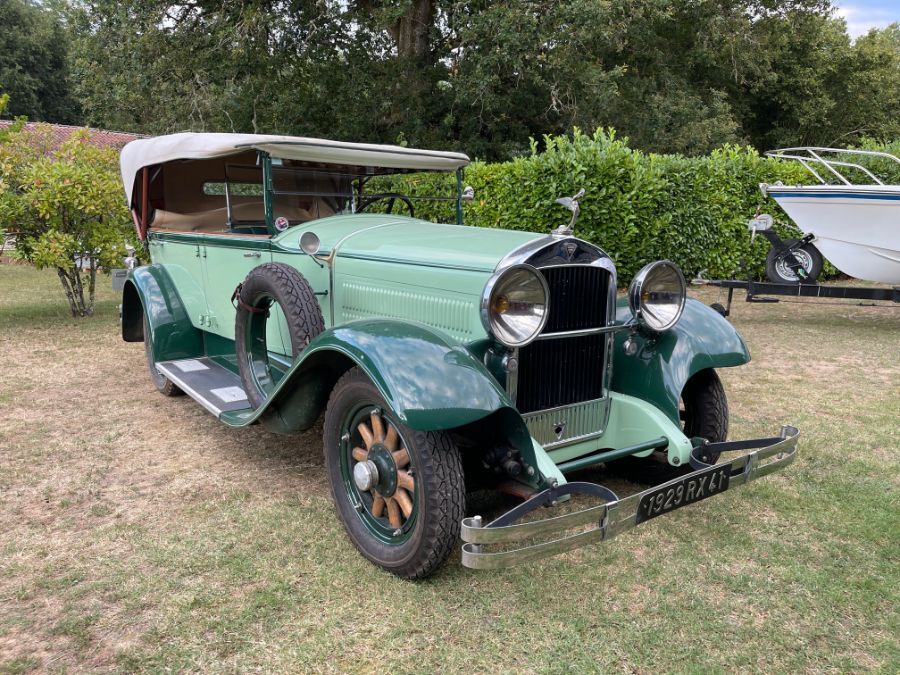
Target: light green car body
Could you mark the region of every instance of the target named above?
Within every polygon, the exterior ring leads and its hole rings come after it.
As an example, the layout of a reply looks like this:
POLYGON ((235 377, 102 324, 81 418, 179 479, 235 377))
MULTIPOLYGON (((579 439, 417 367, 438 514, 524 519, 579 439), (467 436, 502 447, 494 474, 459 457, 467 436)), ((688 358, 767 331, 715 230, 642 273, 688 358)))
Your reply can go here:
MULTIPOLYGON (((481 304, 486 282, 518 252, 554 245, 564 239, 595 249, 573 237, 432 223, 397 215, 348 214, 333 216, 298 225, 270 237, 148 231, 148 245, 153 264, 131 271, 123 295, 123 337, 130 342, 150 338, 154 361, 207 356, 236 373, 234 289, 252 269, 266 262, 284 263, 298 270, 315 290, 326 328, 292 363, 283 316, 269 321, 266 338, 271 358, 282 370, 274 391, 260 407, 222 413, 219 419, 233 427, 259 423, 276 432, 291 433, 310 427, 322 411, 337 374, 354 364, 364 370, 403 423, 418 430, 461 429, 486 424, 501 428, 510 445, 520 453, 524 472, 516 479, 532 488, 565 483, 560 463, 600 451, 623 451, 641 458, 655 449, 635 449, 655 439, 665 439, 670 465, 687 464, 693 443, 681 430, 677 403, 685 384, 701 370, 741 365, 750 359, 745 344, 731 325, 712 309, 688 299, 681 320, 661 335, 634 329, 618 331, 610 341, 611 356, 601 426, 567 443, 547 443, 547 431, 534 431, 547 421, 519 415, 500 361, 503 351, 482 323, 481 304), (321 242, 315 257, 300 249, 301 234, 315 233, 321 242), (629 337, 637 347, 628 355, 622 343, 629 337), (150 336, 143 336, 143 312, 148 317, 150 336)), ((615 323, 626 324, 633 318, 626 302, 618 301, 615 323)))

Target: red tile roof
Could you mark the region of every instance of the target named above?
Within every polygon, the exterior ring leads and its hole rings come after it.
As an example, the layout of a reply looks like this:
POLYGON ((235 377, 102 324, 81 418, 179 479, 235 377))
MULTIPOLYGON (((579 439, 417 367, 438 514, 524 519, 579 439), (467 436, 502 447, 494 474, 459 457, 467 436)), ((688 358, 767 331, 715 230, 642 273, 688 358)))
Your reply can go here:
MULTIPOLYGON (((103 130, 86 127, 39 123, 28 123, 25 129, 32 129, 39 125, 51 127, 51 143, 54 148, 58 147, 67 140, 69 136, 78 131, 86 130, 90 132, 88 142, 101 147, 108 147, 119 149, 130 141, 143 137, 143 135, 130 133, 103 130)), ((0 120, 0 130, 9 127, 13 122, 9 120, 0 120)))

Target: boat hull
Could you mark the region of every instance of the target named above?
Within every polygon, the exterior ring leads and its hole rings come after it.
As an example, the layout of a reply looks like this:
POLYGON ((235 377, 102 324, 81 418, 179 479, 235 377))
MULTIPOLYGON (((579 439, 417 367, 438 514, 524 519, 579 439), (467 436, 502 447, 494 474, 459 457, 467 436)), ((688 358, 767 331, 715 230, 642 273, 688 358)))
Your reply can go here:
POLYGON ((766 191, 779 205, 804 233, 814 235, 814 244, 824 256, 843 273, 864 280, 900 285, 900 186, 822 186, 766 186, 766 191))

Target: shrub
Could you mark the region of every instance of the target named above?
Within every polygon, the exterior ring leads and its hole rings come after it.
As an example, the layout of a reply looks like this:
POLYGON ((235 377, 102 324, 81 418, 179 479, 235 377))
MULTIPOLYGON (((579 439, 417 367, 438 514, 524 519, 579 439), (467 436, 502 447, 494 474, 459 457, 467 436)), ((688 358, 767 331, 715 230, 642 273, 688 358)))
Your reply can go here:
MULTIPOLYGON (((710 277, 762 276, 768 243, 760 237, 752 243, 746 222, 758 212, 770 212, 786 237, 790 222, 774 201, 763 197, 758 184, 781 181, 789 185, 810 181, 801 165, 762 157, 751 147, 725 146, 704 157, 645 154, 631 148, 611 130, 599 130, 589 136, 577 130, 570 136, 544 138, 542 152, 533 141, 531 155, 500 163, 473 162, 465 171, 465 183, 475 188, 475 199, 464 206, 465 222, 478 226, 545 232, 569 220, 569 213, 554 203, 556 198, 586 189, 575 234, 602 247, 615 259, 623 285, 646 262, 663 257, 675 261, 689 277, 704 269, 710 277)), ((454 177, 421 175, 392 179, 388 189, 419 196, 450 193, 454 177)), ((417 216, 453 223, 456 209, 452 202, 416 201, 417 216)))
POLYGON ((18 255, 37 266, 56 268, 74 317, 89 316, 93 310, 97 268, 119 265, 125 251, 125 243, 134 237, 117 170, 117 153, 111 149, 99 148, 87 143, 88 133, 75 133, 58 149, 52 149, 49 127, 38 125, 36 129, 26 130, 18 129, 0 139, 0 225, 16 235, 18 255))

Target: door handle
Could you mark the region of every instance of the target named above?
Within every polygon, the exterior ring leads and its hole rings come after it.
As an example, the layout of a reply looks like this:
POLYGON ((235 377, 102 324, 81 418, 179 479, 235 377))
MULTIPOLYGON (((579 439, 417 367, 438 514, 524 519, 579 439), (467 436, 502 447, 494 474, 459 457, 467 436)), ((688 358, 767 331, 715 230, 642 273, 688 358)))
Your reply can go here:
POLYGON ((261 257, 261 253, 257 251, 255 252, 246 252, 242 255, 246 258, 256 257, 257 258, 261 257))

